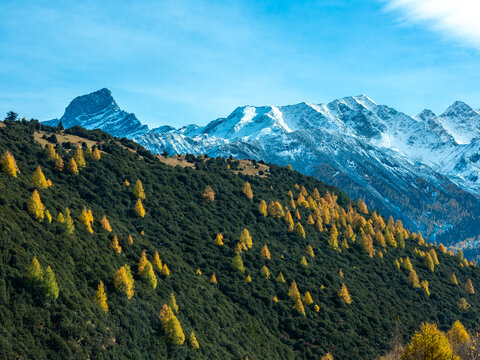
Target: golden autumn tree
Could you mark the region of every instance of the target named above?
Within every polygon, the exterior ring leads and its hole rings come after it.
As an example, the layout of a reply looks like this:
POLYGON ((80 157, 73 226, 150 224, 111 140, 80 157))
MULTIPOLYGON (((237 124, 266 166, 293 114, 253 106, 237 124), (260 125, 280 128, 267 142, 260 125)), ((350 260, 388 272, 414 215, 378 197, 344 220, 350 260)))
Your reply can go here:
POLYGON ((288 292, 288 296, 293 299, 296 300, 301 298, 301 295, 299 291, 296 283, 294 279, 291 284, 288 292))
POLYGON ((38 189, 45 189, 49 187, 47 180, 40 166, 38 166, 36 170, 34 172, 32 176, 32 185, 38 189))
POLYGON ((185 336, 182 328, 177 318, 174 314, 171 308, 166 304, 164 304, 161 310, 159 315, 163 330, 168 343, 175 345, 182 345, 185 340, 185 336))
POLYGON ((100 223, 103 229, 109 232, 112 232, 112 228, 110 224, 108 219, 107 218, 105 214, 100 221, 100 223))
POLYGON ((269 270, 268 267, 264 266, 263 266, 260 271, 263 276, 268 279, 269 279, 271 275, 269 270))
POLYGON ((245 277, 245 282, 247 283, 251 283, 252 281, 251 275, 247 275, 246 279, 245 277))
POLYGON ((471 295, 475 293, 474 287, 472 282, 470 278, 467 278, 467 280, 465 284, 465 291, 466 293, 471 295))
POLYGON ((245 244, 248 248, 251 248, 253 246, 253 242, 249 232, 247 228, 244 228, 240 236, 240 242, 245 244))
POLYGON ((266 258, 270 260, 271 258, 271 254, 266 244, 265 243, 261 250, 261 255, 266 258))
POLYGON ((72 218, 70 210, 67 208, 66 207, 64 211, 65 215, 61 214, 63 215, 63 221, 64 219, 63 225, 66 233, 69 235, 73 234, 73 233, 75 229, 73 218, 72 218))
POLYGON ((248 199, 253 199, 253 194, 250 183, 247 181, 243 184, 242 191, 248 199))
POLYGON ((293 309, 297 311, 299 314, 306 315, 304 307, 302 302, 300 298, 299 297, 296 301, 295 306, 294 304, 293 309))
POLYGON ((305 256, 302 256, 300 263, 302 266, 307 267, 308 265, 308 263, 305 256))
POLYGON ((69 172, 75 174, 73 175, 78 175, 79 173, 78 167, 76 162, 74 158, 72 157, 67 164, 66 170, 69 172))
POLYGON ((159 256, 159 254, 157 250, 154 254, 152 261, 152 264, 154 268, 157 272, 161 272, 162 266, 162 262, 159 256))
POLYGON ((415 333, 410 343, 404 349, 401 356, 401 360, 434 359, 454 359, 458 359, 453 352, 448 340, 444 333, 439 330, 435 324, 423 324, 420 331, 415 333))
POLYGON ((45 217, 46 217, 48 222, 51 223, 52 221, 52 217, 49 211, 47 210, 45 210, 45 217))
POLYGON ((360 213, 363 214, 368 214, 368 209, 365 203, 362 199, 359 199, 357 203, 357 207, 358 207, 360 213))
POLYGON ((197 340, 194 332, 192 331, 189 337, 189 343, 191 348, 195 350, 198 349, 199 349, 199 344, 197 340))
POLYGON ((133 277, 131 274, 130 269, 127 265, 123 265, 115 274, 114 281, 114 285, 117 290, 124 293, 127 297, 127 299, 131 299, 134 294, 134 286, 133 277))
POLYGON ((141 201, 141 199, 137 199, 137 201, 134 207, 134 211, 136 214, 138 216, 142 218, 145 216, 145 210, 141 201))
POLYGON ((431 257, 430 254, 431 253, 426 253, 423 264, 426 268, 433 272, 434 270, 434 262, 431 257))
POLYGON ((142 274, 145 268, 145 266, 148 262, 145 249, 143 250, 137 265, 137 272, 140 276, 142 274))
POLYGON ((286 282, 284 276, 282 272, 279 272, 279 273, 276 278, 276 282, 280 283, 284 283, 286 282))
POLYGON ((102 282, 101 280, 98 286, 94 300, 100 307, 104 312, 108 312, 108 308, 107 297, 105 292, 103 280, 102 282))
POLYGON ((329 236, 329 240, 328 242, 330 246, 331 247, 335 250, 339 249, 338 248, 338 231, 335 225, 332 225, 332 227, 330 230, 329 236))
POLYGON ((92 225, 94 220, 91 210, 88 210, 84 207, 79 217, 79 222, 88 228, 86 229, 91 233, 93 233, 92 225))
POLYGON ((130 233, 127 239, 127 241, 129 245, 133 245, 133 238, 131 234, 130 233))
POLYGON ((170 294, 169 299, 167 304, 174 312, 178 314, 179 308, 177 304, 174 292, 172 291, 170 294))
POLYGON ((111 241, 109 246, 111 250, 113 250, 115 254, 120 254, 122 250, 122 248, 119 244, 118 237, 115 235, 111 241))
POLYGON ((215 273, 213 273, 210 279, 210 283, 215 284, 217 284, 218 283, 215 273))
POLYGON ((160 274, 166 277, 169 277, 170 275, 170 271, 166 263, 164 263, 160 272, 160 274))
POLYGON ((203 200, 207 203, 213 202, 215 198, 215 193, 211 186, 209 184, 204 190, 202 196, 203 200))
POLYGON ((316 257, 315 256, 313 249, 311 245, 308 245, 306 248, 305 253, 312 258, 316 257))
POLYGON ((265 217, 268 215, 267 208, 268 208, 266 202, 263 200, 261 200, 261 201, 258 208, 259 213, 265 217))
POLYGON ((152 264, 148 261, 147 261, 141 274, 141 278, 149 285, 154 289, 157 287, 157 278, 154 272, 152 264))
POLYGON ((415 270, 412 269, 408 277, 408 283, 414 288, 419 288, 421 287, 418 276, 415 270))
POLYGON ((434 263, 434 265, 438 265, 440 264, 438 258, 436 251, 434 249, 430 249, 429 252, 430 255, 434 263))
POLYGON ((321 217, 317 217, 317 219, 315 223, 315 229, 320 232, 324 231, 322 219, 321 217))
POLYGON ((30 265, 27 270, 26 275, 27 280, 31 283, 31 284, 36 285, 40 284, 43 280, 44 276, 44 273, 38 260, 36 256, 34 256, 30 265))
POLYGON ((63 159, 59 156, 58 156, 55 163, 54 170, 60 172, 62 172, 64 169, 64 163, 63 159))
POLYGON ((16 178, 18 173, 20 172, 15 160, 14 156, 8 151, 6 151, 3 156, 1 160, 2 165, 2 169, 6 174, 15 178, 16 178))
POLYGON ((144 200, 146 197, 145 191, 144 190, 143 185, 140 179, 137 179, 136 183, 133 189, 133 194, 139 199, 144 200))
POLYGON ((214 241, 214 245, 221 246, 225 245, 224 244, 223 241, 223 234, 219 233, 216 236, 215 240, 214 241))
POLYGON ((307 305, 308 306, 312 304, 313 304, 313 300, 311 294, 307 291, 304 296, 303 299, 303 303, 307 305))
POLYGON ((57 158, 56 150, 55 149, 53 145, 54 144, 47 143, 45 146, 45 155, 46 155, 48 160, 56 160, 57 158))
POLYGON ((59 287, 55 277, 55 275, 53 271, 50 266, 47 266, 44 276, 44 281, 43 285, 45 289, 46 296, 53 299, 57 299, 59 295, 59 287))
POLYGON ((329 352, 325 354, 321 359, 322 360, 334 360, 334 359, 333 355, 329 352))
POLYGON ((449 331, 445 334, 452 348, 453 352, 459 355, 464 355, 469 347, 470 343, 469 344, 470 336, 463 325, 459 320, 456 320, 449 331))
POLYGON ((295 225, 295 232, 299 238, 305 238, 305 231, 303 227, 300 222, 297 222, 295 225))
POLYGON ((28 204, 28 210, 33 217, 38 221, 41 222, 44 218, 45 207, 42 202, 40 198, 40 196, 36 188, 33 192, 28 204))
POLYGON ((452 274, 449 281, 450 283, 451 284, 456 286, 457 284, 458 286, 458 281, 456 277, 455 273, 452 273, 452 274))
POLYGON ((77 146, 74 155, 74 159, 76 163, 79 168, 83 168, 86 167, 86 162, 84 156, 83 151, 81 146, 77 146))
POLYGON ((447 253, 447 250, 443 244, 440 244, 438 247, 439 251, 440 251, 445 254, 447 253))
POLYGON ((285 215, 284 219, 286 223, 290 228, 290 225, 293 229, 294 223, 293 219, 290 212, 291 211, 287 211, 285 215))
POLYGON ((351 304, 352 302, 351 297, 345 283, 343 283, 341 288, 338 293, 339 298, 345 303, 347 304, 351 304))
POLYGON ((235 257, 234 257, 232 261, 232 265, 233 269, 243 274, 245 273, 245 267, 243 263, 242 257, 241 257, 240 253, 237 253, 235 257))
POLYGON ((410 272, 411 271, 413 270, 413 266, 412 265, 409 257, 407 257, 404 261, 402 265, 403 269, 410 272))
POLYGON ((99 150, 95 146, 95 148, 92 152, 92 156, 91 154, 92 159, 97 161, 101 159, 101 154, 99 150))

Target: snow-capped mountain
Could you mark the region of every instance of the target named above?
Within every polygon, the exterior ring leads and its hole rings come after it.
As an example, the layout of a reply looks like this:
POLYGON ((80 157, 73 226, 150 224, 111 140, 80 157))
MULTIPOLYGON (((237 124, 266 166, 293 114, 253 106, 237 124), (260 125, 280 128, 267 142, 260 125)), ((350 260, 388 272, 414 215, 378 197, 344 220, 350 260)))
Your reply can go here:
POLYGON ((135 114, 128 113, 120 109, 111 94, 110 90, 104 88, 90 94, 77 97, 67 107, 63 116, 59 119, 54 119, 44 123, 55 126, 61 121, 64 128, 69 128, 77 125, 89 129, 100 129, 114 136, 121 137, 131 137, 143 134, 148 130, 148 126, 144 125, 136 118, 135 114))
POLYGON ((291 164, 294 169, 338 186, 353 198, 364 197, 371 206, 401 218, 411 226, 419 228, 429 235, 445 241, 464 239, 479 234, 477 216, 480 212, 480 162, 480 114, 464 103, 456 102, 439 116, 426 109, 416 116, 410 116, 384 105, 379 105, 365 95, 343 98, 324 104, 303 103, 286 106, 238 107, 228 117, 216 119, 205 126, 189 125, 177 129, 170 126, 164 126, 150 130, 140 124, 134 115, 120 110, 107 89, 77 98, 70 104, 61 120, 65 127, 79 125, 90 129, 97 127, 117 136, 130 137, 153 152, 174 154, 187 153, 226 157, 232 155, 237 158, 252 158, 282 165, 291 164))

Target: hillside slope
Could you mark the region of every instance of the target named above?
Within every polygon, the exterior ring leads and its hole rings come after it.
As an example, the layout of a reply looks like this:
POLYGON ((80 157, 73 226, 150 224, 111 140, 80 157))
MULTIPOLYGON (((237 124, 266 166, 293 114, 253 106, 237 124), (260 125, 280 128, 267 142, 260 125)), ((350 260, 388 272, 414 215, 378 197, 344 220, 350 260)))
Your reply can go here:
MULTIPOLYGON (((89 159, 78 174, 55 170, 55 160, 48 159, 43 148, 34 139, 35 131, 43 130, 48 140, 55 142, 54 129, 35 122, 8 122, 0 131, 0 152, 11 151, 21 172, 16 178, 0 172, 0 357, 6 358, 66 359, 70 358, 127 359, 248 359, 319 359, 328 351, 339 359, 371 359, 386 352, 399 320, 405 336, 411 335, 423 321, 435 321, 445 330, 458 318, 471 330, 477 330, 480 302, 477 295, 465 293, 464 285, 470 278, 476 288, 480 288, 480 273, 477 267, 436 249, 439 262, 433 272, 423 265, 427 252, 434 250, 397 223, 383 219, 370 212, 366 213, 337 189, 287 168, 270 165, 265 177, 237 175, 239 163, 232 159, 187 158, 194 167, 170 167, 132 141, 115 139, 102 132, 73 128, 70 132, 95 142, 101 151, 101 160, 89 159), (179 309, 177 316, 187 339, 184 345, 170 345, 158 316, 173 290, 179 309), (49 265, 54 272, 60 289, 58 300, 46 297, 42 288, 27 282, 26 272, 35 255, 44 269, 49 265), (53 186, 39 191, 41 200, 53 217, 52 222, 34 220, 27 207, 34 188, 30 179, 39 165, 53 186), (144 249, 150 262, 156 250, 171 272, 168 278, 155 270, 159 285, 154 289, 137 274, 137 264, 144 249), (302 224, 306 237, 288 231, 284 218, 260 214, 260 200, 280 202, 282 212, 291 209, 295 224, 302 224), (114 275, 125 263, 131 267, 135 285, 132 299, 117 290, 114 284, 114 275), (243 274, 231 267, 243 228, 248 229, 252 238, 252 248, 239 251, 246 270, 243 274), (395 266, 408 256, 421 281, 428 281, 429 297, 423 288, 413 288, 408 281, 409 271, 395 266), (143 202, 146 212, 142 219, 132 209, 137 200, 132 190, 138 178, 142 181, 146 196, 143 202), (305 316, 293 309, 297 301, 288 296, 291 281, 296 281, 304 303, 305 316), (109 309, 105 314, 93 300, 100 281, 104 281, 109 309), (60 211, 66 214, 65 208, 70 208, 76 229, 69 235, 64 224, 56 220, 60 211), (94 219, 91 233, 78 220, 84 208, 91 209, 94 219), (372 242, 371 232, 394 235, 388 245, 372 242), (337 294, 345 283, 353 301, 349 304, 337 294), (207 204, 202 195, 207 186, 212 186, 215 199, 207 204), (189 346, 188 337, 193 330, 201 348, 196 350, 189 346), (241 190, 248 179, 254 198, 250 200, 241 190), (116 234, 122 252, 117 254, 110 246, 116 234), (103 229, 99 220, 108 217, 112 232, 103 229), (468 311, 458 308, 462 297, 472 306, 468 311), (323 231, 316 225, 308 225, 309 217, 315 221, 323 220, 323 231), (260 253, 266 243, 271 254, 270 260, 260 253), (223 246, 214 244, 218 233, 223 234, 223 246), (450 285, 451 274, 456 273, 459 285, 450 285), (334 227, 338 229, 338 244, 331 237, 334 227), (314 303, 309 305, 304 295, 309 291, 314 303), (285 276, 285 284, 276 280, 280 272, 285 276), (307 203, 298 195, 306 190, 307 203), (131 246, 127 240, 130 234, 134 240, 131 246), (315 256, 308 255, 309 244, 315 256), (210 282, 214 273, 218 283, 210 282), (297 201, 291 202, 289 190, 297 201)), ((73 154, 73 144, 66 142, 55 149, 66 165, 73 154)), ((271 207, 269 214, 278 213, 279 208, 271 207)))

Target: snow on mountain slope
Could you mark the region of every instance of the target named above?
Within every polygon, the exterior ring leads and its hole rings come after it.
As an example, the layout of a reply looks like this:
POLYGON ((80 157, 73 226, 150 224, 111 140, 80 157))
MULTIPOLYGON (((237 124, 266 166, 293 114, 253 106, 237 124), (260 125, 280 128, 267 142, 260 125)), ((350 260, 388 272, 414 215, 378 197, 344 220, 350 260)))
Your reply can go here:
POLYGON ((480 113, 461 101, 457 101, 449 107, 438 119, 446 130, 448 132, 454 137, 457 143, 462 144, 469 144, 473 138, 480 136, 480 113))

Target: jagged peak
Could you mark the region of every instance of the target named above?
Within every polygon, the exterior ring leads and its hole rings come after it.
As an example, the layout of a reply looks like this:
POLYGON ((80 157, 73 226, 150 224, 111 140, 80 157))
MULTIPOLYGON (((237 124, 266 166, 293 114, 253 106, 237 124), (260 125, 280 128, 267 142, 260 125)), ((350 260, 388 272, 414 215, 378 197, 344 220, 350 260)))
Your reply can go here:
POLYGON ((445 112, 441 115, 439 116, 451 116, 460 112, 467 113, 477 113, 474 109, 464 102, 460 101, 455 101, 454 103, 447 108, 445 112))
POLYGON ((418 118, 423 119, 429 119, 435 117, 436 117, 436 115, 432 110, 428 109, 423 109, 417 116, 418 118))

